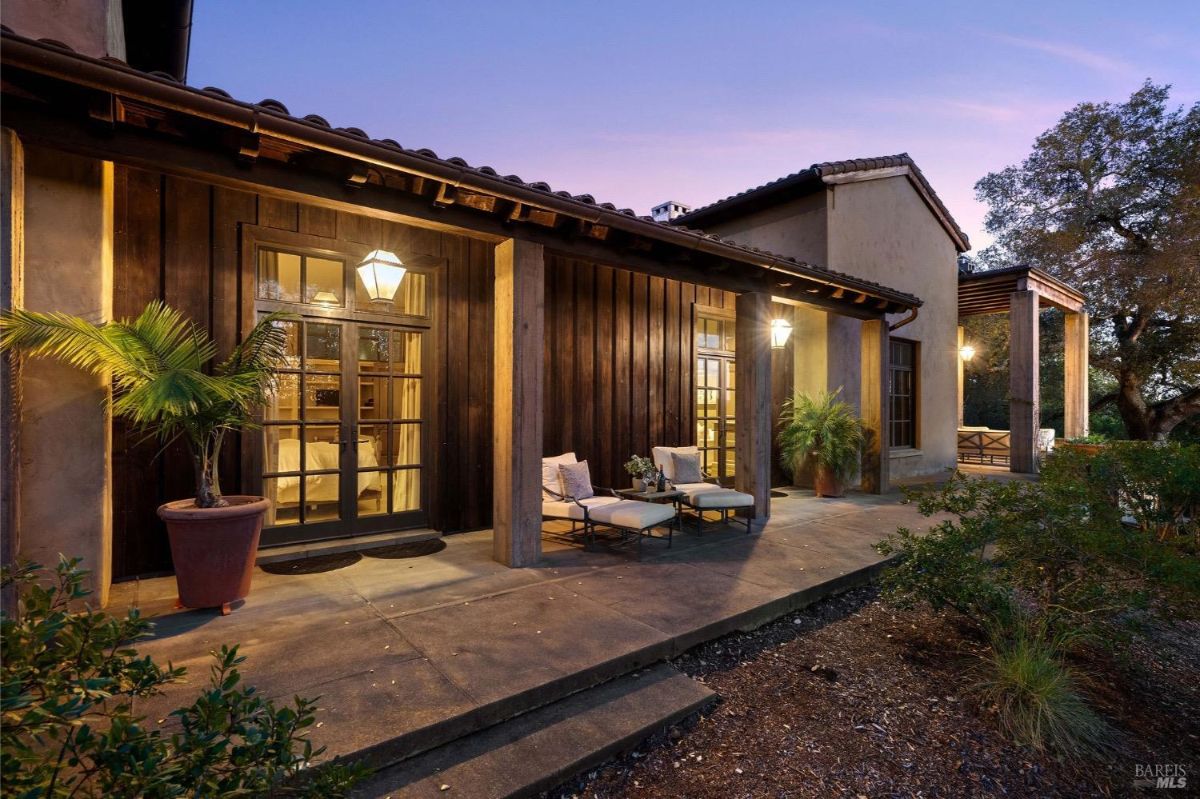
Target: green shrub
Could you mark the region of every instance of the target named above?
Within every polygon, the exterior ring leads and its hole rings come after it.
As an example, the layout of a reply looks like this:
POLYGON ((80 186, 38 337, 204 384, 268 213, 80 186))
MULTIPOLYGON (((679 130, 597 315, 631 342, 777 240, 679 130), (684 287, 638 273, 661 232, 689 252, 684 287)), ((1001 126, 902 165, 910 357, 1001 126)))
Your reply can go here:
POLYGON ((859 463, 860 451, 865 439, 864 428, 853 407, 838 398, 841 388, 832 393, 822 392, 814 396, 798 393, 784 401, 779 423, 778 439, 781 452, 781 466, 789 474, 793 474, 806 462, 824 467, 840 480, 848 479, 859 463))
POLYGON ((1079 690, 1077 677, 1063 658, 1071 642, 1049 635, 1034 623, 1023 619, 1014 629, 992 630, 991 635, 992 644, 977 672, 979 679, 974 688, 985 703, 994 710, 1002 730, 1013 742, 1042 751, 1049 749, 1061 754, 1075 757, 1095 755, 1112 745, 1114 738, 1111 728, 1090 706, 1079 690))
POLYGON ((159 694, 163 685, 181 680, 185 669, 159 666, 126 645, 148 635, 151 625, 134 610, 121 619, 88 609, 79 561, 62 559, 51 577, 33 563, 3 573, 3 585, 17 584, 23 596, 14 614, 1 617, 0 768, 5 776, 0 793, 6 797, 65 797, 288 796, 339 796, 362 775, 362 769, 333 764, 314 769, 306 768, 324 749, 314 749, 305 732, 314 722, 315 700, 296 698, 292 706, 280 707, 240 684, 238 648, 224 647, 217 653, 210 684, 191 705, 171 712, 181 730, 170 735, 146 728, 132 710, 132 700, 159 694))

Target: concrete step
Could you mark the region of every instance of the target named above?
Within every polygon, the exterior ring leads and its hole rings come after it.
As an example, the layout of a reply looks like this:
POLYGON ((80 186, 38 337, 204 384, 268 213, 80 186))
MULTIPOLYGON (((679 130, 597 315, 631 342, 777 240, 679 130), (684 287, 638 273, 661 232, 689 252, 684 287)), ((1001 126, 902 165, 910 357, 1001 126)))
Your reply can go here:
POLYGON ((465 797, 471 799, 503 799, 529 796, 555 787, 573 776, 637 745, 653 732, 698 711, 717 698, 712 691, 663 662, 572 695, 502 723, 471 734, 379 771, 352 794, 357 799, 416 799, 426 797, 465 797))

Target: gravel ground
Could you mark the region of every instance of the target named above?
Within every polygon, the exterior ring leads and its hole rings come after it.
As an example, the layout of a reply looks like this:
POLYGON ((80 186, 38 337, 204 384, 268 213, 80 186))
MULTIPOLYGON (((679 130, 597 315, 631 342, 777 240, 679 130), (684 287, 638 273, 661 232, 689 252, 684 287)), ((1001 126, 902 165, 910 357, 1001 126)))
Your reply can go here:
MULTIPOLYGON (((1092 673, 1115 671, 1119 677, 1089 686, 1095 700, 1121 736, 1120 749, 1095 762, 1066 763, 1009 745, 999 734, 990 712, 971 697, 969 665, 983 646, 951 616, 924 611, 901 612, 881 603, 873 587, 830 599, 753 632, 733 635, 695 649, 675 661, 681 670, 711 687, 722 699, 711 711, 655 736, 626 757, 580 777, 548 796, 611 799, 622 797, 853 797, 1063 797, 1132 795, 1135 763, 1183 763, 1193 785, 1200 785, 1200 627, 1191 623, 1150 630, 1127 645, 1111 664, 1077 664, 1092 673)), ((1200 795, 1192 788, 1143 795, 1200 795)))

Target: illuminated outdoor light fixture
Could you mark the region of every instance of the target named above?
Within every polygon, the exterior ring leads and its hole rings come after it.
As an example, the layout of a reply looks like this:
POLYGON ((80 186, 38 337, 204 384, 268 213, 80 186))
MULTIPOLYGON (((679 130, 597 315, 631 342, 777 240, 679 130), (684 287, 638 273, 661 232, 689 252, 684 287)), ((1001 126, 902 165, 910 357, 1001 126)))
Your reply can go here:
POLYGON ((960 356, 963 361, 970 361, 976 353, 974 346, 964 344, 959 351, 960 356))
POLYGON ((773 349, 782 349, 786 344, 792 331, 792 324, 785 319, 781 318, 777 318, 772 320, 770 324, 771 330, 771 345, 773 349))
POLYGON ((392 302, 407 270, 400 260, 394 253, 385 250, 377 249, 370 252, 356 270, 365 287, 370 300, 374 302, 392 302))

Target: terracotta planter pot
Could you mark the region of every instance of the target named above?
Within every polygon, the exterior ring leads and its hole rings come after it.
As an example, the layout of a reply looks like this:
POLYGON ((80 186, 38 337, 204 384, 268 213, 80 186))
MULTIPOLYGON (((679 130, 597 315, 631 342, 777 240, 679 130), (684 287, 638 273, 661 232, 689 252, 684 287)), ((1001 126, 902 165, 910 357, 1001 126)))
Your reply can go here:
POLYGON ((844 496, 845 488, 844 484, 832 470, 821 464, 817 464, 813 470, 813 486, 817 496, 835 498, 844 496))
POLYGON ((267 498, 252 496, 226 496, 229 506, 217 508, 197 508, 193 499, 170 502, 158 507, 158 514, 167 525, 181 606, 191 608, 220 607, 224 616, 230 612, 230 603, 248 596, 265 512, 271 505, 267 498))

